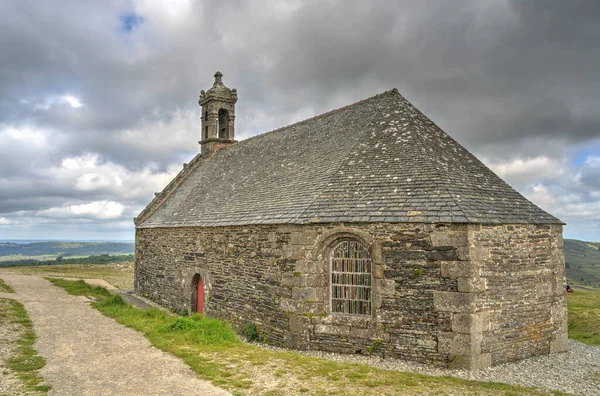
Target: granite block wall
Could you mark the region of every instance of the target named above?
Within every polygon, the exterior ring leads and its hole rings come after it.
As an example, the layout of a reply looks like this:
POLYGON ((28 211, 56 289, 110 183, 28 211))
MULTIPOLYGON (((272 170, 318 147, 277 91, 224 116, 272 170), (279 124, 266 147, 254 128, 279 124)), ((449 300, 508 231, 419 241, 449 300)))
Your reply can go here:
POLYGON ((477 311, 482 312, 489 321, 483 333, 481 349, 482 354, 489 354, 492 365, 536 355, 565 351, 567 347, 567 329, 566 286, 564 263, 564 250, 561 225, 486 225, 472 226, 469 235, 471 244, 476 252, 473 262, 477 264, 481 281, 485 286, 477 302, 477 311))
POLYGON ((558 286, 565 275, 560 226, 476 226, 464 224, 335 224, 312 225, 268 225, 196 228, 138 228, 136 232, 136 292, 172 309, 191 309, 192 279, 197 272, 205 283, 205 314, 230 321, 238 331, 243 331, 247 323, 255 323, 263 340, 271 344, 298 349, 313 349, 347 353, 374 354, 445 366, 452 365, 476 368, 562 348, 560 330, 565 325, 566 307, 558 286), (336 242, 349 238, 357 240, 370 250, 372 262, 373 311, 371 316, 332 315, 329 309, 329 250, 336 242), (519 273, 515 281, 507 281, 506 273, 519 273), (510 241, 508 251, 498 241, 510 241), (514 296, 506 292, 520 289, 514 296), (520 267, 514 262, 519 257, 520 267))

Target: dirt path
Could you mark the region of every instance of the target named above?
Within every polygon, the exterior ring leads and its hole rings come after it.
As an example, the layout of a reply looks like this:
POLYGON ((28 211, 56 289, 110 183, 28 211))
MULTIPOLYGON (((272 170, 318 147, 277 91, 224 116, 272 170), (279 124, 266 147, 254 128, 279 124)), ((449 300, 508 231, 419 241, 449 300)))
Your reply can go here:
POLYGON ((196 374, 180 360, 153 347, 144 336, 103 316, 80 298, 70 295, 41 277, 3 274, 2 278, 15 289, 16 295, 12 295, 24 305, 33 323, 35 332, 38 338, 35 347, 39 354, 45 357, 47 362, 41 373, 47 383, 53 386, 50 395, 228 395, 229 393, 197 378, 196 374))

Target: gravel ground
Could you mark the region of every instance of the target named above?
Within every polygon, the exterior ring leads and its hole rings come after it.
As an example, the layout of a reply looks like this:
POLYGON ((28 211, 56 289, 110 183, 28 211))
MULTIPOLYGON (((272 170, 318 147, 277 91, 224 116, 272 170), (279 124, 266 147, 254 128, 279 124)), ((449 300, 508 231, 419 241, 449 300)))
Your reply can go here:
MULTIPOLYGON (((471 372, 462 370, 440 368, 389 358, 372 357, 356 355, 347 355, 317 351, 299 351, 299 353, 311 356, 323 358, 337 362, 360 363, 383 369, 439 376, 450 376, 479 381, 489 381, 506 383, 548 390, 558 390, 576 395, 589 396, 600 396, 600 348, 584 344, 574 340, 569 340, 569 351, 564 353, 530 358, 519 362, 502 364, 494 367, 471 372)), ((270 346, 258 345, 263 348, 273 350, 285 350, 270 346)))

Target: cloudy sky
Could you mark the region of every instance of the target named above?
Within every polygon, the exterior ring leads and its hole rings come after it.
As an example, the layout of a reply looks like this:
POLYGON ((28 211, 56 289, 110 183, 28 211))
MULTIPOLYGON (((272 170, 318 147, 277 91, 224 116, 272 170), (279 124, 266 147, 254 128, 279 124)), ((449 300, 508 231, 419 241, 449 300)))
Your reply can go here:
POLYGON ((530 200, 567 223, 564 236, 600 242, 600 3, 591 0, 337 1, 204 1, 178 0, 162 1, 2 0, 0 4, 0 239, 33 238, 80 239, 133 239, 133 218, 199 150, 200 123, 199 90, 211 87, 214 71, 221 70, 226 86, 238 89, 236 137, 242 139, 336 108, 395 87, 416 106, 530 200))

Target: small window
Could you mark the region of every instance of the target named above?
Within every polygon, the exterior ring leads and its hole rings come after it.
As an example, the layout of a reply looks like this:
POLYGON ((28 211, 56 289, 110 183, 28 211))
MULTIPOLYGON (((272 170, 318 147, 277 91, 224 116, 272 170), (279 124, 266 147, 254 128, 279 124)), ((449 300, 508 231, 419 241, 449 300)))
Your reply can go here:
POLYGON ((331 313, 338 313, 356 315, 371 315, 372 307, 372 265, 370 255, 367 249, 361 244, 355 241, 348 240, 340 242, 333 248, 330 258, 331 302, 331 313))
POLYGON ((229 114, 227 110, 225 109, 220 109, 218 113, 218 138, 221 139, 229 139, 228 132, 228 128, 229 114))
POLYGON ((204 139, 208 139, 208 126, 205 126, 204 137, 204 139))

